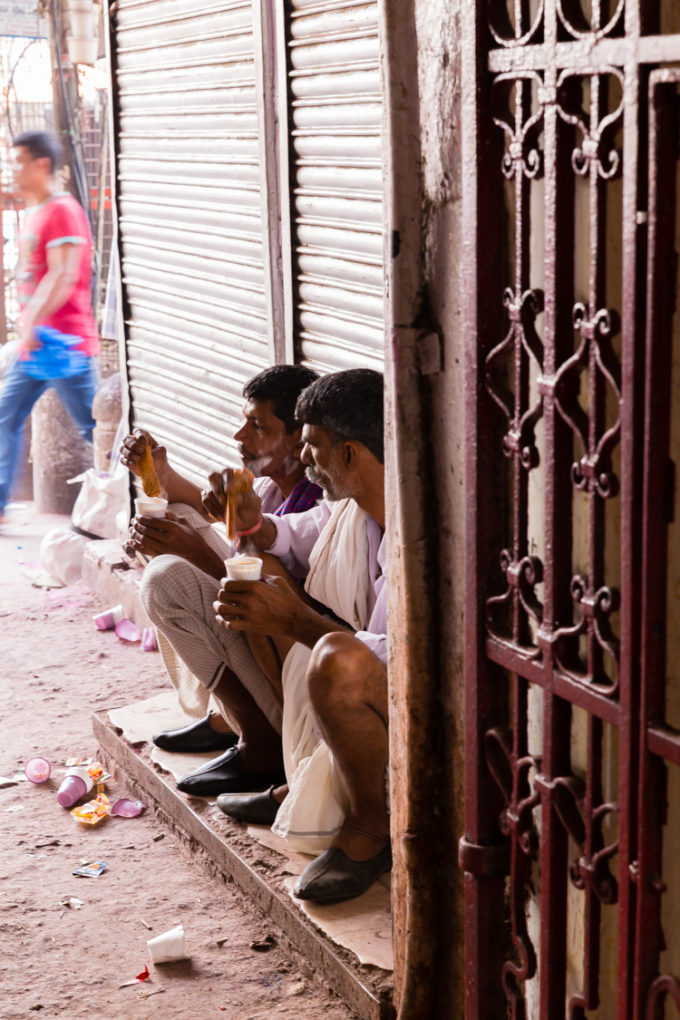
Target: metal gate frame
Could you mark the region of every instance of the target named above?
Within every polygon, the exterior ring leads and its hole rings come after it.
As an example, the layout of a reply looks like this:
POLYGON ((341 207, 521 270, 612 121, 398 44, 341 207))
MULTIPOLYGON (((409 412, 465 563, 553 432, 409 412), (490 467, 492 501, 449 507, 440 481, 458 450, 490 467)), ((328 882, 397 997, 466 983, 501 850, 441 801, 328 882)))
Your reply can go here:
POLYGON ((575 0, 542 0, 533 7, 513 4, 514 28, 503 0, 463 2, 462 91, 465 333, 467 338, 466 467, 468 516, 466 521, 465 832, 458 857, 465 874, 466 1017, 526 1016, 525 982, 538 973, 540 1017, 581 1017, 599 1005, 601 911, 603 904, 617 903, 617 1017, 660 1020, 667 997, 680 1009, 680 982, 660 972, 665 759, 680 765, 680 735, 664 723, 667 529, 669 480, 669 395, 674 249, 676 151, 662 155, 658 139, 678 126, 677 69, 653 70, 661 63, 680 62, 680 35, 659 35, 659 3, 593 0, 590 25, 575 0), (621 307, 606 307, 606 181, 622 176, 621 307), (575 174, 589 182, 588 284, 586 301, 575 302, 573 198, 575 174), (582 893, 583 987, 567 1001, 567 889, 569 878, 582 893), (538 290, 530 254, 529 188, 541 174, 544 179, 544 286, 538 290), (529 475, 542 460, 544 529, 542 556, 529 547, 529 475), (587 571, 572 568, 572 498, 583 491, 588 507, 587 571), (608 579, 604 552, 606 503, 618 498, 620 591, 608 579), (574 707, 588 714, 586 776, 573 774, 569 730, 574 707), (609 800, 601 782, 605 727, 618 735, 618 794, 609 800), (533 866, 540 869, 540 925, 535 947, 526 923, 525 898, 533 866), (529 689, 542 696, 541 755, 529 752, 529 689), (514 194, 515 237, 502 236, 503 182, 514 194), (584 115, 570 94, 575 78, 588 79, 590 109, 584 115), (515 91, 507 119, 497 113, 493 92, 500 87, 515 91), (567 660, 566 645, 579 640, 586 651, 583 669, 567 660), (608 109, 605 79, 617 80, 622 99, 614 112, 608 109), (504 277, 503 242, 511 246, 514 279, 504 277), (618 818, 616 838, 607 837, 612 818, 618 818), (620 152, 612 140, 618 129, 623 139, 620 152), (620 330, 620 355, 610 343, 620 330), (542 338, 535 322, 543 313, 542 338), (607 655, 616 668, 604 671, 607 655))

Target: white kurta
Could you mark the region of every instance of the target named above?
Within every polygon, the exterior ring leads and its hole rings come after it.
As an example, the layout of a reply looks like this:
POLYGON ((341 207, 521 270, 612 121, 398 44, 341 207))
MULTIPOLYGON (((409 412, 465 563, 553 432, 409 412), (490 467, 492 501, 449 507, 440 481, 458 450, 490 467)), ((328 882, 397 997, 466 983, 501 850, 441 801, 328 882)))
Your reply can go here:
MULTIPOLYGON (((306 673, 312 649, 296 643, 287 655, 283 670, 283 690, 284 700, 282 736, 284 761, 289 791, 277 815, 273 830, 288 841, 293 849, 314 854, 321 852, 330 844, 343 822, 348 806, 346 787, 329 747, 321 738, 308 695, 306 673)), ((357 631, 366 634, 376 615, 381 618, 384 595, 380 553, 384 552, 379 526, 352 500, 343 500, 332 505, 330 517, 313 547, 309 561, 310 568, 305 587, 310 595, 325 605, 357 631)))

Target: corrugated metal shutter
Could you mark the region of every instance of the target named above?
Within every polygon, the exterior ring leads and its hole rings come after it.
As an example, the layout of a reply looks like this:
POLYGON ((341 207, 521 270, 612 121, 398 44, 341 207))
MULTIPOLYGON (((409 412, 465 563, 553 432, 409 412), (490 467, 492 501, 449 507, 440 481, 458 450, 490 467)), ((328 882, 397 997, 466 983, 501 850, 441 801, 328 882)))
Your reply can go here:
POLYGON ((294 206, 295 284, 297 348, 304 362, 326 371, 365 366, 383 369, 384 301, 381 115, 382 91, 379 63, 378 3, 374 0, 292 0, 289 31, 289 85, 291 96, 294 206))
POLYGON ((129 386, 135 422, 168 445, 174 465, 198 482, 207 469, 236 459, 230 439, 241 416, 243 382, 274 360, 268 337, 255 69, 251 0, 196 3, 186 0, 118 0, 112 37, 118 117, 118 189, 129 386))

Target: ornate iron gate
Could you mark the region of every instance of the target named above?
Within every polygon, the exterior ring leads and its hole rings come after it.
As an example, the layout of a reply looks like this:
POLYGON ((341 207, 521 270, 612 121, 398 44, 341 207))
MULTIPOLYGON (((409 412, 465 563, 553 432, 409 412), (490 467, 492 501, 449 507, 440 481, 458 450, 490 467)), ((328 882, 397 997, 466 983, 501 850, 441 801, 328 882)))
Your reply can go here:
POLYGON ((679 450, 670 388, 680 360, 675 302, 680 81, 680 5, 670 0, 469 0, 463 3, 463 137, 468 420, 467 451, 468 503, 466 585, 466 829, 458 855, 466 876, 467 1017, 590 1017, 659 1020, 680 1010, 680 943, 664 904, 677 904, 680 869, 673 870, 670 837, 680 753, 676 684, 668 666, 669 622, 675 609, 669 532, 674 496, 669 465, 679 450))

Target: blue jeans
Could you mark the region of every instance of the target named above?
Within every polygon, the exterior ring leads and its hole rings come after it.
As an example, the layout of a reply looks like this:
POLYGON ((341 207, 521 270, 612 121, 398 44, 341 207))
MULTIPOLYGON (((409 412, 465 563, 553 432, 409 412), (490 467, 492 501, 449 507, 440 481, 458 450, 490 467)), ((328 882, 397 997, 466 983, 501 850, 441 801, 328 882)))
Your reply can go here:
POLYGON ((22 426, 39 397, 50 387, 55 390, 77 426, 82 437, 91 442, 95 422, 91 413, 92 403, 97 387, 98 376, 96 360, 90 357, 86 371, 72 377, 49 380, 34 379, 25 373, 22 362, 17 359, 5 374, 0 392, 0 514, 6 505, 19 451, 22 426))

